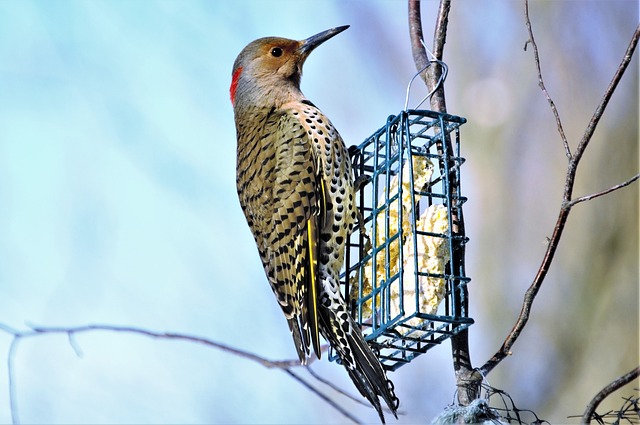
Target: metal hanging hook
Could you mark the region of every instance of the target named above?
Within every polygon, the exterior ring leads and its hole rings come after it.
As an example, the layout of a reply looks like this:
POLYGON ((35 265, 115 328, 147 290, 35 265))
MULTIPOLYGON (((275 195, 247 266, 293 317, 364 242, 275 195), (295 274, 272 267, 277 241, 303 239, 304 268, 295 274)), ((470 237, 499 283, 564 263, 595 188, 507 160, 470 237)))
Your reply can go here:
POLYGON ((407 87, 405 101, 404 111, 407 111, 408 109, 409 98, 411 86, 416 77, 420 75, 433 63, 437 63, 442 67, 443 71, 439 78, 437 83, 433 90, 431 91, 416 105, 414 109, 417 109, 439 89, 442 85, 446 79, 448 72, 448 66, 442 61, 438 60, 428 48, 422 39, 421 42, 426 51, 428 55, 429 59, 428 63, 412 77, 407 87))

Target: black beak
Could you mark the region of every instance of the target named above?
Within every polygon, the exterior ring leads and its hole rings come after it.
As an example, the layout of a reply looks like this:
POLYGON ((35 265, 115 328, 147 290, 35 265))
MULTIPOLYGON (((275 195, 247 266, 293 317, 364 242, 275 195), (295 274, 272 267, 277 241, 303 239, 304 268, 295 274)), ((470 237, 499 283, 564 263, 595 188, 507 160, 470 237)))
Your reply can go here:
POLYGON ((344 26, 336 27, 322 32, 312 36, 302 41, 299 50, 305 57, 311 53, 315 48, 327 40, 349 28, 349 24, 344 26))

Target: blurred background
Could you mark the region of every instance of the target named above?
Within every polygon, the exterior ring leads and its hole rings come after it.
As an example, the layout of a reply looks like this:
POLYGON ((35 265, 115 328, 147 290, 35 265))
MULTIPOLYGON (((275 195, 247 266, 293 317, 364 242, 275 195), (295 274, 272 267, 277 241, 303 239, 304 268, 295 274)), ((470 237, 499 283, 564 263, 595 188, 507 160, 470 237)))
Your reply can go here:
MULTIPOLYGON (((75 326, 90 323, 120 324, 203 336, 277 361, 296 357, 289 331, 269 288, 235 192, 235 131, 228 93, 232 63, 241 49, 252 40, 269 34, 301 39, 340 24, 352 27, 315 51, 307 62, 301 88, 331 119, 349 145, 359 143, 403 108, 406 85, 415 71, 410 52, 406 1, 301 1, 26 1, 0 1, 0 323, 24 330, 26 325, 75 326)), ((538 86, 532 49, 523 50, 527 38, 522 1, 453 2, 444 60, 450 65, 446 89, 449 112, 470 120, 462 129, 467 229, 467 270, 470 277, 471 313, 477 323, 470 328, 472 362, 480 367, 499 347, 519 313, 523 294, 536 274, 560 207, 567 161, 552 114, 538 86)), ((21 420, 26 423, 341 423, 347 420, 285 374, 201 345, 96 331, 75 337, 83 356, 77 357, 65 336, 53 335, 22 340, 15 351, 15 392, 21 420)), ((635 367, 639 361, 638 188, 639 183, 574 208, 549 274, 534 305, 531 320, 508 358, 487 378, 492 385, 510 393, 519 407, 531 409, 552 423, 575 423, 592 397, 611 380, 635 367)), ((532 1, 530 11, 546 85, 557 106, 572 150, 576 145, 624 53, 639 19, 637 1, 532 1)), ((638 173, 638 51, 599 126, 578 170, 575 196, 583 196, 610 187, 638 173)), ((402 402, 400 423, 428 422, 454 399, 455 383, 448 341, 390 375, 402 402)), ((313 368, 349 392, 356 393, 343 368, 324 359, 313 368)), ((319 385, 329 396, 365 422, 377 422, 375 412, 319 385)), ((0 423, 11 422, 6 367, 0 367, 0 423)), ((430 46, 437 1, 422 2, 425 37, 430 46)), ((617 408, 638 382, 603 403, 600 411, 617 408)), ((7 357, 11 336, 0 332, 0 360, 7 357)), ((417 81, 413 98, 419 100, 425 91, 417 81)))

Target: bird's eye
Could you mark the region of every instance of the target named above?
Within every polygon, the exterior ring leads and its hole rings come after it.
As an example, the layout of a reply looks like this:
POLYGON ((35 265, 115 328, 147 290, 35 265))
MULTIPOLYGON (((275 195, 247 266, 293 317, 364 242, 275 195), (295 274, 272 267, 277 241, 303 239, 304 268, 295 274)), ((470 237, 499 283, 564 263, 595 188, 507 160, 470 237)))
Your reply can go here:
POLYGON ((275 47, 270 51, 271 55, 275 57, 279 57, 282 55, 283 51, 280 47, 275 47))

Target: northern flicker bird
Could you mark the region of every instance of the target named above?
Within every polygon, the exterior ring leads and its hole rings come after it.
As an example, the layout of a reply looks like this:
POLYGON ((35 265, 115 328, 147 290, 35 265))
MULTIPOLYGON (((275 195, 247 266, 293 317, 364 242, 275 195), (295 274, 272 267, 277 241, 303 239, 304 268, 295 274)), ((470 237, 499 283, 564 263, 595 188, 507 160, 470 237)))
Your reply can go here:
POLYGON ((360 329, 348 312, 339 287, 339 274, 343 264, 346 241, 357 220, 353 179, 349 155, 341 137, 329 120, 300 90, 302 67, 309 54, 320 44, 349 27, 343 26, 325 31, 301 41, 272 37, 261 38, 250 43, 241 51, 233 66, 230 94, 234 112, 237 136, 237 189, 241 206, 254 237, 267 278, 289 325, 300 361, 304 364, 313 349, 317 357, 321 357, 320 334, 324 337, 337 352, 350 377, 360 392, 377 410, 384 424, 380 396, 396 417, 398 400, 380 362, 365 341, 360 329))

